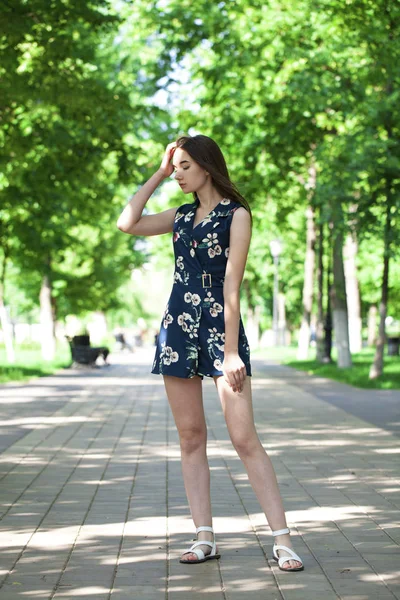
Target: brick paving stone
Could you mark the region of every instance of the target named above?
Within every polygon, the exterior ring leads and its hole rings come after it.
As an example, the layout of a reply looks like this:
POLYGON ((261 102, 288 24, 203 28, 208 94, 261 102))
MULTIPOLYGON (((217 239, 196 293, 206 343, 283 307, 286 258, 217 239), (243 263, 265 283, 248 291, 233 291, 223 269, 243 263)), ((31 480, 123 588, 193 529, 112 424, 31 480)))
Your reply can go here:
POLYGON ((295 549, 304 559, 306 570, 298 574, 281 572, 272 558, 272 537, 248 481, 242 464, 233 450, 213 383, 205 381, 204 400, 209 432, 208 452, 211 470, 214 523, 221 559, 194 566, 179 564, 179 555, 191 545, 194 532, 182 482, 178 436, 166 400, 161 378, 149 375, 152 353, 115 356, 107 369, 68 371, 24 385, 0 386, 0 413, 5 432, 0 445, 0 600, 40 599, 153 600, 252 600, 400 600, 400 474, 397 429, 387 424, 395 412, 400 392, 375 392, 381 408, 379 416, 372 410, 373 390, 368 390, 368 421, 362 419, 360 391, 255 359, 253 383, 254 411, 260 438, 273 461, 281 487, 295 549))

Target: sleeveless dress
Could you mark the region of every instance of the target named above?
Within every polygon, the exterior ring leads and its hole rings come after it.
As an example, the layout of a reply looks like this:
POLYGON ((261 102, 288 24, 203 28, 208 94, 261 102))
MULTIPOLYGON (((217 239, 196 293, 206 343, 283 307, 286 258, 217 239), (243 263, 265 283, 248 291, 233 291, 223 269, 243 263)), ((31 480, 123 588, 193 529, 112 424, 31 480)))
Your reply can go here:
MULTIPOLYGON (((185 378, 223 375, 222 369, 225 335, 223 285, 229 251, 230 227, 234 213, 242 204, 224 198, 197 226, 192 227, 199 201, 181 206, 177 209, 173 232, 173 240, 175 260, 175 269, 173 288, 160 327, 152 373, 185 378)), ((243 324, 240 317, 238 353, 246 368, 247 375, 251 376, 250 351, 243 324)))

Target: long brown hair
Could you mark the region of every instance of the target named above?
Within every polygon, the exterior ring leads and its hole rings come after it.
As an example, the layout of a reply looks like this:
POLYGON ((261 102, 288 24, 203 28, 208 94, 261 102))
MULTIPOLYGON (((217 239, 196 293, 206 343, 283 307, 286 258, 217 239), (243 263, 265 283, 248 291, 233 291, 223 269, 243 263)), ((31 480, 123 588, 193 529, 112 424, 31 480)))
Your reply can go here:
MULTIPOLYGON (((203 135, 197 135, 195 136, 182 136, 176 141, 177 147, 183 148, 191 157, 196 162, 210 174, 213 184, 222 197, 238 202, 251 214, 251 210, 247 201, 240 193, 234 184, 230 179, 228 170, 225 159, 221 150, 217 143, 210 137, 203 135)), ((193 193, 197 201, 197 194, 193 193)))

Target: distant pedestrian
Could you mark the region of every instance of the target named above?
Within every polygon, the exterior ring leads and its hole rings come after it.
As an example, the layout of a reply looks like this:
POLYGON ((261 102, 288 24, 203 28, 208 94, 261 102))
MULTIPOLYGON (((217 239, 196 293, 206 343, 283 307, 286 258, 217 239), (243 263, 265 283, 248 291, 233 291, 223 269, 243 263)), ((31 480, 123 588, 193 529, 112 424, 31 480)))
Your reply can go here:
POLYGON ((127 341, 124 334, 121 330, 117 330, 114 334, 115 342, 116 340, 117 349, 118 351, 122 351, 126 349, 131 352, 134 351, 132 347, 127 341))
POLYGON ((193 137, 182 137, 167 147, 160 167, 131 199, 118 220, 118 227, 126 233, 143 236, 173 232, 175 259, 174 286, 162 320, 152 372, 163 374, 166 391, 180 438, 182 466, 185 487, 198 538, 197 542, 181 556, 181 563, 195 564, 219 557, 212 526, 209 467, 206 452, 207 433, 202 398, 202 377, 214 377, 231 440, 247 471, 249 479, 276 539, 272 553, 283 571, 298 571, 303 569, 302 561, 292 549, 282 501, 273 467, 258 437, 254 424, 250 383, 251 371, 249 347, 240 315, 239 291, 244 272, 251 236, 251 216, 248 204, 230 180, 224 157, 218 145, 209 137, 197 135, 193 137), (159 184, 173 173, 184 194, 193 194, 195 200, 154 215, 141 215, 146 203, 159 184))

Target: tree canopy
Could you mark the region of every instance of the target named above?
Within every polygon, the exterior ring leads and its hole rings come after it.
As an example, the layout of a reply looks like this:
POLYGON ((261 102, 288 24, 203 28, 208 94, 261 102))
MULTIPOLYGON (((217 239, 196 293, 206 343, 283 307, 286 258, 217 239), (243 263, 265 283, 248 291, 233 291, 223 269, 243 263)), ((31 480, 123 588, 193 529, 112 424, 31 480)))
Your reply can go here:
MULTIPOLYGON (((384 260, 391 261, 388 271, 388 311, 399 318, 398 266, 392 259, 398 255, 400 186, 399 110, 400 4, 393 0, 350 0, 344 4, 336 0, 288 0, 217 2, 178 0, 148 2, 53 0, 15 1, 0 8, 0 68, 2 91, 0 131, 0 238, 3 258, 8 257, 20 274, 32 296, 37 295, 42 275, 50 274, 60 316, 94 306, 107 310, 118 305, 118 288, 125 283, 130 268, 141 265, 145 257, 130 241, 115 230, 114 223, 130 188, 139 186, 157 167, 163 145, 181 133, 202 133, 215 138, 225 153, 233 180, 251 204, 254 220, 253 241, 243 288, 245 306, 262 306, 262 328, 271 324, 273 266, 269 249, 269 241, 278 236, 285 242, 281 262, 281 290, 285 293, 288 322, 292 330, 300 324, 306 233, 306 209, 311 205, 320 224, 329 224, 331 235, 325 250, 325 267, 336 235, 355 234, 359 243, 358 270, 364 319, 371 304, 379 302, 384 260)), ((182 199, 171 194, 170 203, 177 206, 182 199)), ((147 246, 148 250, 159 248, 157 240, 147 246)))

